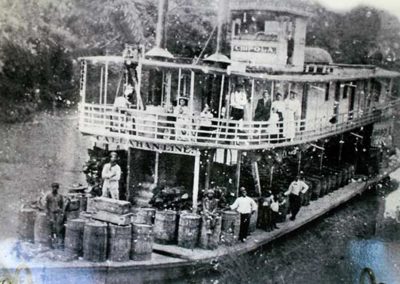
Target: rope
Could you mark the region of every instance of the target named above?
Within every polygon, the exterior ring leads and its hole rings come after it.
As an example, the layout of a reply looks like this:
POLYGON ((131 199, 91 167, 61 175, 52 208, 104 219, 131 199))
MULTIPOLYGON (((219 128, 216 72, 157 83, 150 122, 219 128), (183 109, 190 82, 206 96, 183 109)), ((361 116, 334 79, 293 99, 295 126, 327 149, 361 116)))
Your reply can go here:
POLYGON ((213 29, 210 35, 205 44, 205 45, 202 50, 200 54, 195 63, 196 64, 198 64, 199 61, 201 57, 202 57, 204 52, 208 45, 214 33, 218 26, 217 24, 213 29))

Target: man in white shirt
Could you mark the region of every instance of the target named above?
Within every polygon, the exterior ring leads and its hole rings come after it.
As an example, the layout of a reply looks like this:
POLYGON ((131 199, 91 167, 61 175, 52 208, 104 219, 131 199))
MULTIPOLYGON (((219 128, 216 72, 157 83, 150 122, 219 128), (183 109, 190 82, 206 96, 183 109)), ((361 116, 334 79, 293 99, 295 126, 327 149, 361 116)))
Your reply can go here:
POLYGON ((289 220, 295 220, 296 216, 300 209, 301 205, 301 200, 300 193, 306 193, 309 188, 309 187, 302 179, 302 175, 297 175, 296 180, 291 183, 288 190, 283 194, 288 195, 289 195, 289 201, 290 211, 292 215, 289 220))
POLYGON ((234 92, 231 95, 230 103, 231 109, 231 118, 234 120, 239 120, 243 119, 244 115, 244 110, 248 103, 247 96, 244 86, 242 86, 240 90, 238 89, 234 92))
POLYGON ((103 183, 102 193, 102 197, 106 197, 108 198, 111 194, 111 198, 119 200, 119 182, 121 175, 121 170, 119 166, 116 162, 118 158, 117 153, 115 152, 111 152, 110 157, 110 162, 105 164, 103 167, 102 173, 103 183))
POLYGON ((240 226, 239 239, 242 243, 243 242, 245 241, 248 234, 251 215, 256 211, 257 207, 255 201, 251 198, 247 196, 247 193, 244 187, 240 187, 240 195, 230 207, 233 210, 235 210, 240 213, 240 226))

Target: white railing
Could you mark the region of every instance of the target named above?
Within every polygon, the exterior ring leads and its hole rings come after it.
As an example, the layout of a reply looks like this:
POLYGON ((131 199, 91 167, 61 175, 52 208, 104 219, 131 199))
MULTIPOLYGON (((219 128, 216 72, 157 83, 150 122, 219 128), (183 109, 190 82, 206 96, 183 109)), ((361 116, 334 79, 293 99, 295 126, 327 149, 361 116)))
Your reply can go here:
POLYGON ((277 124, 272 125, 268 122, 258 121, 240 121, 212 118, 206 118, 198 116, 183 116, 164 112, 160 113, 148 111, 129 109, 122 111, 117 111, 111 106, 86 103, 81 105, 80 122, 80 131, 88 134, 119 138, 121 137, 141 141, 172 144, 183 144, 201 147, 210 147, 244 149, 260 149, 281 146, 300 144, 345 132, 377 121, 381 118, 384 110, 392 106, 392 104, 363 113, 359 112, 340 114, 336 117, 336 123, 330 123, 331 116, 313 119, 306 119, 294 121, 281 121, 277 124), (291 135, 287 132, 289 128, 295 129, 295 134, 291 135))

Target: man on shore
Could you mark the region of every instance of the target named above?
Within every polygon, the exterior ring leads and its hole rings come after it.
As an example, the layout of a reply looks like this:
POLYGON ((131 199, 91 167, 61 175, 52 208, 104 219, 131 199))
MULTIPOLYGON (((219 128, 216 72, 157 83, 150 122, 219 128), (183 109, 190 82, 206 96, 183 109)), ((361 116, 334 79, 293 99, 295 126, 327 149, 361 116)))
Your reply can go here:
POLYGON ((241 196, 236 199, 234 203, 230 206, 231 210, 235 210, 240 213, 240 226, 239 239, 241 242, 245 242, 248 235, 250 220, 252 214, 256 211, 257 207, 255 201, 251 198, 247 196, 247 193, 244 187, 240 187, 240 194, 241 196))
POLYGON ((297 175, 296 180, 291 183, 288 189, 284 194, 289 196, 289 203, 291 215, 290 220, 295 220, 296 216, 300 209, 301 205, 301 201, 300 192, 302 193, 306 193, 309 188, 309 187, 302 179, 302 175, 297 175))
POLYGON ((103 184, 102 193, 102 197, 106 197, 108 198, 111 194, 111 198, 119 200, 119 182, 121 175, 121 170, 117 162, 118 157, 116 152, 111 152, 110 157, 110 162, 105 164, 103 167, 102 173, 102 177, 104 181, 103 184))
POLYGON ((51 236, 53 244, 58 245, 62 240, 62 234, 64 214, 64 203, 62 195, 58 194, 59 187, 59 183, 52 183, 51 187, 52 189, 45 197, 45 206, 46 214, 50 224, 51 236))

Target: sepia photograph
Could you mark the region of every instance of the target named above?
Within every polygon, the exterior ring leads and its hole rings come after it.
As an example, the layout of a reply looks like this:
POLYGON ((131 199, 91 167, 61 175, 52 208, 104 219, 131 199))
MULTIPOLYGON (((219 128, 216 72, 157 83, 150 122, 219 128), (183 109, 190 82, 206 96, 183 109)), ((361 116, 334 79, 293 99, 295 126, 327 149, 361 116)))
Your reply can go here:
POLYGON ((0 0, 0 284, 143 284, 400 284, 400 0, 6 0, 0 0))

